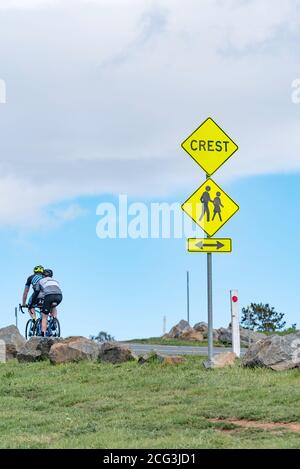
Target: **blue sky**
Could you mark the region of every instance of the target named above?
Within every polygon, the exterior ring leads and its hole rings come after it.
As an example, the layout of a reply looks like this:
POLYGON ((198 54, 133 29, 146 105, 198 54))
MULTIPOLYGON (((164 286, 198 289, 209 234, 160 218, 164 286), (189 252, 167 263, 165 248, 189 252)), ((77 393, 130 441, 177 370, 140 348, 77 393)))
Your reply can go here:
POLYGON ((209 115, 239 144, 239 151, 213 177, 241 207, 240 211, 217 235, 233 238, 233 254, 213 256, 215 327, 229 324, 229 289, 238 288, 242 307, 252 301, 268 302, 286 314, 287 324, 298 323, 297 286, 299 255, 297 236, 299 230, 300 114, 299 91, 291 86, 299 77, 300 4, 298 0, 202 0, 73 0, 2 0, 0 6, 0 81, 6 85, 6 104, 0 103, 0 238, 2 301, 0 320, 2 327, 14 321, 13 308, 20 302, 25 280, 35 264, 42 263, 53 268, 65 294, 60 316, 64 333, 89 335, 104 329, 119 339, 161 334, 164 314, 169 328, 186 315, 185 276, 188 269, 191 276, 191 323, 206 319, 206 256, 186 253, 184 239, 99 240, 96 233, 98 203, 117 200, 118 194, 126 194, 130 202, 183 202, 204 180, 203 172, 180 147, 181 142, 209 115))
MULTIPOLYGON (((20 233, 14 230, 1 230, 1 259, 6 268, 1 270, 2 306, 1 325, 13 322, 14 305, 18 303, 26 277, 35 263, 42 263, 53 268, 62 285, 65 297, 60 316, 65 333, 89 335, 101 330, 107 331, 119 339, 160 335, 162 331, 163 315, 167 316, 168 328, 186 316, 186 299, 185 280, 186 270, 190 270, 191 282, 191 322, 206 321, 206 255, 186 253, 184 239, 162 240, 100 240, 96 235, 96 225, 99 218, 96 214, 96 207, 100 201, 115 200, 114 196, 83 199, 79 201, 86 211, 84 216, 60 227, 37 233, 20 233)), ((230 320, 229 290, 235 288, 239 289, 240 305, 244 306, 251 302, 268 302, 278 310, 285 313, 288 324, 298 321, 298 273, 300 257, 297 242, 299 227, 298 191, 300 175, 275 175, 242 179, 234 183, 223 184, 223 188, 240 204, 241 210, 218 234, 223 237, 233 237, 233 253, 213 256, 214 320, 215 327, 226 326, 230 320)), ((167 200, 171 202, 184 200, 188 190, 167 200)), ((20 319, 23 328, 25 318, 20 319)))

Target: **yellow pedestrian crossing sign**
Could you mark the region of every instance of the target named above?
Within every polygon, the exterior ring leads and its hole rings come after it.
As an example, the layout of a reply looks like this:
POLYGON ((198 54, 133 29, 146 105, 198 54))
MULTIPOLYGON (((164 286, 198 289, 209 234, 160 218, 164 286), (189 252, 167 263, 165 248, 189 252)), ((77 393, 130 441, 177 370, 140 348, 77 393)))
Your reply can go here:
POLYGON ((208 236, 212 236, 239 210, 239 206, 211 179, 209 177, 182 205, 183 211, 191 217, 195 223, 201 227, 206 232, 208 236))
POLYGON ((238 149, 238 147, 232 139, 219 127, 213 119, 209 117, 181 144, 182 148, 192 157, 209 176, 211 175, 233 155, 238 149))
POLYGON ((188 247, 187 245, 188 252, 216 253, 224 253, 232 252, 232 240, 227 238, 189 238, 188 241, 188 247))

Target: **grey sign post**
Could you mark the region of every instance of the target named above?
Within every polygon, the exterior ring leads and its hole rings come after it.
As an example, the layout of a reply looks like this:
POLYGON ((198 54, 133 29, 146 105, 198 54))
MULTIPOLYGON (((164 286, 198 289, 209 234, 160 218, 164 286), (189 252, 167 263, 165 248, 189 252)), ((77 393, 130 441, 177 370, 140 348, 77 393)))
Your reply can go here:
POLYGON ((187 271, 187 321, 190 325, 190 299, 189 282, 189 271, 187 271))
MULTIPOLYGON (((212 253, 207 253, 207 292, 208 314, 208 361, 205 367, 209 368, 212 366, 213 358, 213 314, 212 291, 212 253)), ((211 237, 207 235, 207 240, 211 237)), ((206 175, 207 180, 209 177, 209 175, 206 175)))
POLYGON ((208 252, 207 257, 207 288, 208 310, 208 361, 207 366, 208 368, 212 366, 213 356, 213 315, 212 292, 212 254, 208 252))

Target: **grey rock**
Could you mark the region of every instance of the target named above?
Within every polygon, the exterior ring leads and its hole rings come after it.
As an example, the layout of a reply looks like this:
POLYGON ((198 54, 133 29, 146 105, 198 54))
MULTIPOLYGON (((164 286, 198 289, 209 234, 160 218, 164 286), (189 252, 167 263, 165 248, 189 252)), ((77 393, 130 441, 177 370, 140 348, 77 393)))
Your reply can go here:
POLYGON ((32 337, 22 346, 17 354, 17 360, 20 362, 33 362, 43 360, 49 358, 49 353, 52 345, 59 342, 63 339, 53 338, 32 337))
POLYGON ((84 337, 70 337, 52 345, 49 354, 49 359, 52 364, 59 364, 72 362, 76 362, 84 360, 95 360, 98 358, 100 346, 96 342, 91 340, 84 337))
POLYGON ((283 336, 274 335, 264 338, 251 346, 242 360, 242 366, 247 367, 263 367, 270 368, 276 371, 286 370, 288 369, 300 367, 300 332, 283 336))
POLYGON ((16 357, 18 352, 21 348, 26 342, 25 338, 21 335, 18 329, 15 325, 11 325, 0 329, 0 340, 5 341, 6 351, 6 360, 10 360, 16 357))
MULTIPOLYGON (((253 331, 240 327, 240 341, 242 346, 248 346, 250 342, 250 344, 255 343, 260 340, 266 337, 265 334, 259 332, 253 331)), ((218 340, 223 343, 226 344, 232 344, 232 329, 230 328, 226 329, 221 327, 218 331, 218 340)))
POLYGON ((231 352, 223 352, 225 353, 216 354, 213 358, 211 363, 205 362, 204 363, 204 367, 206 368, 210 368, 214 369, 221 368, 230 367, 234 365, 237 357, 235 353, 231 352))
POLYGON ((137 358, 138 364, 142 365, 148 363, 153 363, 158 362, 162 363, 163 362, 165 357, 155 352, 149 352, 137 358))
POLYGON ((100 351, 98 355, 99 360, 102 362, 117 364, 135 360, 135 357, 131 350, 123 345, 118 344, 113 342, 106 342, 100 346, 100 351))
POLYGON ((203 334, 199 331, 197 331, 193 329, 187 331, 185 331, 181 334, 180 339, 190 341, 198 341, 202 342, 204 338, 203 334))
POLYGON ((223 343, 226 344, 232 344, 232 331, 231 329, 221 328, 218 331, 218 340, 223 343))
POLYGON ((248 346, 250 341, 250 345, 251 344, 258 342, 258 341, 263 339, 267 336, 263 333, 250 330, 240 327, 240 337, 241 345, 244 346, 248 346))
POLYGON ((194 325, 193 329, 202 333, 203 334, 207 333, 208 331, 208 324, 205 322, 199 322, 194 325))
POLYGON ((170 338, 181 338, 182 334, 193 330, 193 329, 186 320, 182 320, 176 325, 175 325, 165 337, 170 338))
MULTIPOLYGON (((200 322, 196 324, 195 324, 193 328, 193 329, 202 333, 204 339, 207 339, 208 337, 208 324, 205 322, 200 322)), ((213 330, 213 340, 217 341, 218 339, 219 334, 218 330, 214 329, 213 330)))

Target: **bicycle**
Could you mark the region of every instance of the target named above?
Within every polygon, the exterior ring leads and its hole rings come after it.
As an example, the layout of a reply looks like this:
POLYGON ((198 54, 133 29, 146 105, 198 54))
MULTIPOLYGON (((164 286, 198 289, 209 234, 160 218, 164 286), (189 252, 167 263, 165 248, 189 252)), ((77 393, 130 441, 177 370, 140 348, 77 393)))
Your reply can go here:
MULTIPOLYGON (((34 307, 37 319, 34 321, 31 317, 27 322, 25 328, 25 337, 27 341, 31 337, 38 336, 42 336, 42 315, 41 311, 43 306, 41 302, 40 304, 34 307)), ((46 337, 61 337, 61 329, 60 325, 59 320, 51 315, 53 308, 58 305, 54 302, 51 306, 51 311, 48 316, 47 328, 46 337)), ((22 306, 20 303, 19 310, 24 314, 23 308, 30 309, 28 305, 22 306)))

